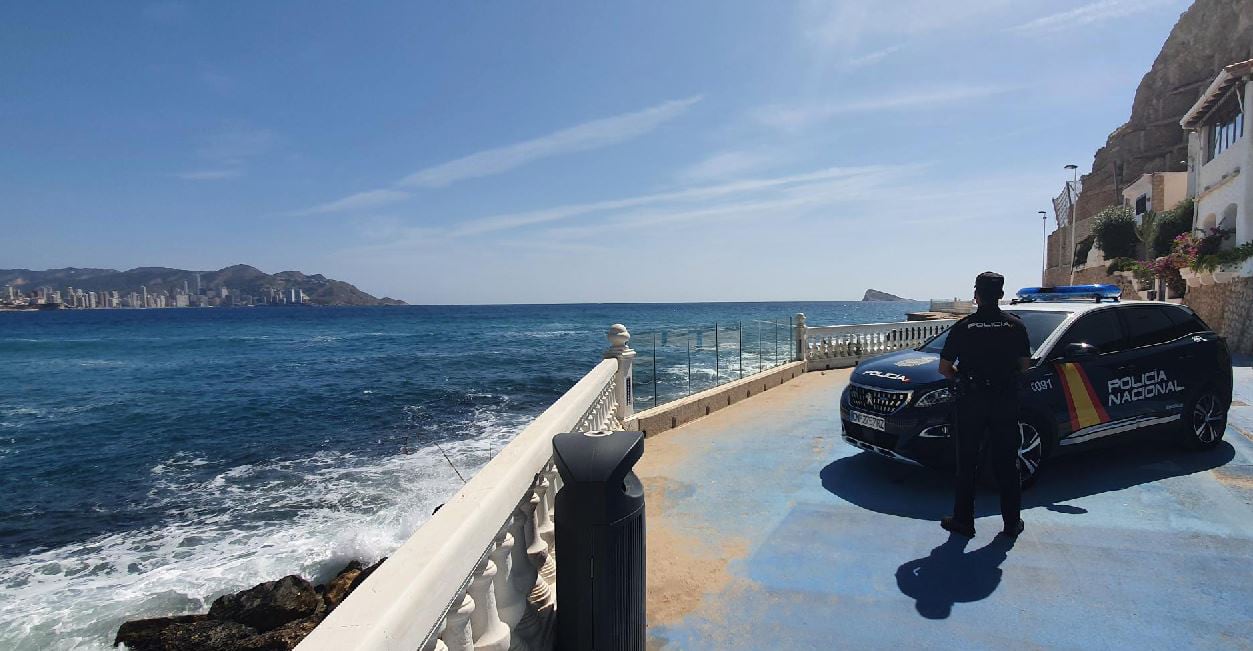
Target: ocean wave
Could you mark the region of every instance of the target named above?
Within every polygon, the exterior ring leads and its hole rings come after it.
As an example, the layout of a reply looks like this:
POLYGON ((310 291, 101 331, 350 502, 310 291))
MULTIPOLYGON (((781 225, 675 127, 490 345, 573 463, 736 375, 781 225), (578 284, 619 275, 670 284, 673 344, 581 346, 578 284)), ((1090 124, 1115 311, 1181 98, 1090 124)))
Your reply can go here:
POLYGON ((0 647, 21 651, 46 648, 105 649, 119 625, 127 619, 204 611, 215 597, 294 572, 324 582, 352 558, 372 561, 391 553, 429 517, 431 511, 461 486, 457 471, 468 478, 521 429, 522 421, 485 407, 474 409, 467 439, 418 444, 401 454, 372 459, 341 452, 323 451, 309 457, 239 465, 201 481, 197 469, 213 461, 181 452, 151 468, 158 481, 150 499, 173 506, 191 494, 199 496, 198 505, 174 510, 178 515, 162 525, 108 535, 8 560, 0 572, 0 647))

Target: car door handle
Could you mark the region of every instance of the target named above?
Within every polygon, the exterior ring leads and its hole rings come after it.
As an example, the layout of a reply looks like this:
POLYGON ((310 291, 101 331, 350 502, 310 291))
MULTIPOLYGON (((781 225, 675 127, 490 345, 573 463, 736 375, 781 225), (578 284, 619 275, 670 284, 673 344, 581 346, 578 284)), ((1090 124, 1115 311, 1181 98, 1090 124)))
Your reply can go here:
POLYGON ((1115 371, 1120 372, 1128 372, 1135 371, 1138 367, 1138 365, 1130 363, 1115 367, 1115 371))

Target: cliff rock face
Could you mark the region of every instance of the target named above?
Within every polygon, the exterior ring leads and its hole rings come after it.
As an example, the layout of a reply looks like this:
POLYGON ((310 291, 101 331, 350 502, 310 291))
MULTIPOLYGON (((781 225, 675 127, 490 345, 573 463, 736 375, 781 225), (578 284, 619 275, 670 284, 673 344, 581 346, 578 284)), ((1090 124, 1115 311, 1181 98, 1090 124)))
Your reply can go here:
MULTIPOLYGON (((1232 63, 1253 58, 1253 3, 1246 0, 1197 0, 1180 17, 1150 69, 1137 88, 1129 120, 1110 135, 1105 145, 1096 152, 1091 172, 1083 177, 1083 188, 1076 207, 1079 221, 1088 219, 1104 207, 1122 202, 1120 191, 1145 172, 1186 171, 1187 136, 1178 122, 1221 69, 1232 63)), ((1087 234, 1081 225, 1076 241, 1087 234)))

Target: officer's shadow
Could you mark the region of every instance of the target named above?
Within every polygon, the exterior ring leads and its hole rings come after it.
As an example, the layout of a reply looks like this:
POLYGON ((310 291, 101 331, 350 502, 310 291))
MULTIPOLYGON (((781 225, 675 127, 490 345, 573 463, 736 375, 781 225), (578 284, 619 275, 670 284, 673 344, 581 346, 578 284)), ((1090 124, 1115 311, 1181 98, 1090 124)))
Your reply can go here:
POLYGON ((917 612, 928 619, 944 619, 950 616, 954 604, 978 601, 990 596, 999 585, 1002 574, 1001 565, 1014 545, 1014 540, 1000 535, 985 546, 972 552, 965 552, 969 539, 952 533, 947 541, 932 550, 929 556, 904 563, 896 572, 897 584, 902 593, 914 599, 917 612))

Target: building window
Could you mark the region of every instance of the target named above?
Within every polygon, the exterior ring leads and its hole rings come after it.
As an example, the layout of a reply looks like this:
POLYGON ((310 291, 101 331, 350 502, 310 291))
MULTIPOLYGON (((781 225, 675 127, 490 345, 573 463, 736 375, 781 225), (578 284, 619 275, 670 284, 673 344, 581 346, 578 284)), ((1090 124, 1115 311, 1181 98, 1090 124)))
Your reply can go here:
POLYGON ((1148 194, 1143 194, 1135 199, 1134 211, 1136 216, 1144 215, 1146 213, 1152 210, 1151 199, 1148 194))
POLYGON ((1243 113, 1234 91, 1224 99, 1211 115, 1208 127, 1208 145, 1206 162, 1212 160, 1234 144, 1237 140, 1243 136, 1243 113))

